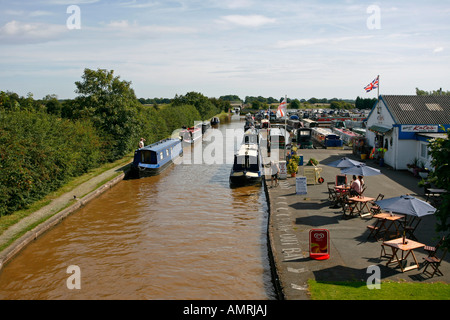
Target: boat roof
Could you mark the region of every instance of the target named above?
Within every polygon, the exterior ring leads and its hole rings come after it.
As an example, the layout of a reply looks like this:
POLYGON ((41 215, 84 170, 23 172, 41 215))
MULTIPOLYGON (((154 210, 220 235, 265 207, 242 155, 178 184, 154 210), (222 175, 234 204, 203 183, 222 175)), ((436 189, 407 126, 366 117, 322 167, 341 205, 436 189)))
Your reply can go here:
POLYGON ((243 156, 248 155, 253 157, 257 157, 258 155, 258 149, 256 145, 255 145, 249 144, 251 145, 242 145, 236 154, 236 156, 243 156))
POLYGON ((159 152, 168 148, 174 145, 181 143, 182 142, 178 139, 165 139, 167 140, 162 140, 156 143, 146 146, 145 147, 140 149, 141 150, 145 150, 150 151, 159 152))
POLYGON ((318 127, 314 127, 316 128, 312 128, 312 130, 318 132, 322 134, 328 135, 329 134, 333 134, 332 130, 328 128, 318 127))

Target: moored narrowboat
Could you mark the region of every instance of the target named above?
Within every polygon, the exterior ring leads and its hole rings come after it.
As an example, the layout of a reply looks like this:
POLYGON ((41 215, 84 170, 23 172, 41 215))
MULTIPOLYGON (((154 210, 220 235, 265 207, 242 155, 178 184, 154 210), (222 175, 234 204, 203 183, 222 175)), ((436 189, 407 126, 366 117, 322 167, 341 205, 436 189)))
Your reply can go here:
POLYGON ((234 156, 234 161, 233 166, 230 173, 230 185, 235 186, 246 185, 260 183, 262 180, 263 173, 262 162, 259 150, 259 146, 256 144, 242 144, 238 152, 234 156))
POLYGON ((183 151, 182 145, 180 139, 165 139, 153 144, 146 146, 135 151, 134 159, 131 166, 131 173, 132 177, 141 178, 141 177, 158 175, 166 169, 172 164, 174 159, 182 155, 183 151))
POLYGON ((330 128, 326 128, 316 127, 312 129, 312 137, 314 141, 322 147, 329 149, 330 148, 343 149, 343 142, 340 137, 334 133, 333 132, 330 128))
POLYGON ((210 120, 211 126, 216 126, 220 123, 220 119, 218 117, 214 117, 210 120))
POLYGON ((180 133, 180 137, 182 140, 183 141, 189 144, 192 144, 201 139, 202 135, 202 130, 201 126, 193 126, 195 127, 191 127, 183 129, 180 133))

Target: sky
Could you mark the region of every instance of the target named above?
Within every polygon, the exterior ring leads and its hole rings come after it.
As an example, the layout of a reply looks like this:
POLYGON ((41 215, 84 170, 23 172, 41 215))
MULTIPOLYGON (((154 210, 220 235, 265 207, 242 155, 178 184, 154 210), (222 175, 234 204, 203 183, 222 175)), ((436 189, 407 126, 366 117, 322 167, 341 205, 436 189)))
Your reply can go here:
POLYGON ((124 80, 132 82, 137 98, 172 97, 194 91, 209 97, 237 95, 243 100, 246 96, 281 97, 308 99, 312 97, 354 99, 358 96, 365 98, 376 98, 376 90, 366 93, 364 87, 380 75, 380 94, 414 95, 417 87, 423 90, 450 90, 450 0, 417 1, 313 0, 119 0, 112 1, 92 0, 32 0, 10 1, 0 0, 0 91, 13 91, 24 97, 31 92, 36 100, 55 93, 60 99, 71 99, 77 96, 75 82, 80 81, 85 68, 114 70, 114 74, 124 80))

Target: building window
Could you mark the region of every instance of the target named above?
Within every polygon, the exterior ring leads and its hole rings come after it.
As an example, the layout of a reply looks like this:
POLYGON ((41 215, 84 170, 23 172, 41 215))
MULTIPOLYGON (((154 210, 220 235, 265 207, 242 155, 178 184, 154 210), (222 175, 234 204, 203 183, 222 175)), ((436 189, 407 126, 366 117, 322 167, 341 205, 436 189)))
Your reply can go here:
POLYGON ((428 103, 430 104, 426 104, 426 107, 429 109, 427 110, 434 111, 444 111, 442 107, 438 104, 434 103, 428 103))
POLYGON ((404 104, 400 103, 399 106, 402 111, 415 111, 414 106, 413 108, 412 104, 404 104))
POLYGON ((420 149, 420 157, 424 159, 427 159, 428 157, 428 144, 422 143, 421 142, 420 149))

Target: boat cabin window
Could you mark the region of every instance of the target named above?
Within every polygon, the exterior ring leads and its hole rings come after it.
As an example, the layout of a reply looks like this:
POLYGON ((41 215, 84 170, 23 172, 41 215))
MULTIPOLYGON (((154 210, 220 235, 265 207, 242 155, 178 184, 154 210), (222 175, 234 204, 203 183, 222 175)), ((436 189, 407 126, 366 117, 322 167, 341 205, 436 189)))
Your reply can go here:
POLYGON ((239 156, 235 157, 235 160, 233 168, 236 171, 242 170, 257 171, 259 170, 258 160, 256 157, 245 155, 247 156, 239 156))
POLYGON ((156 153, 152 151, 147 151, 147 150, 141 152, 141 162, 147 164, 157 164, 157 162, 156 153))

